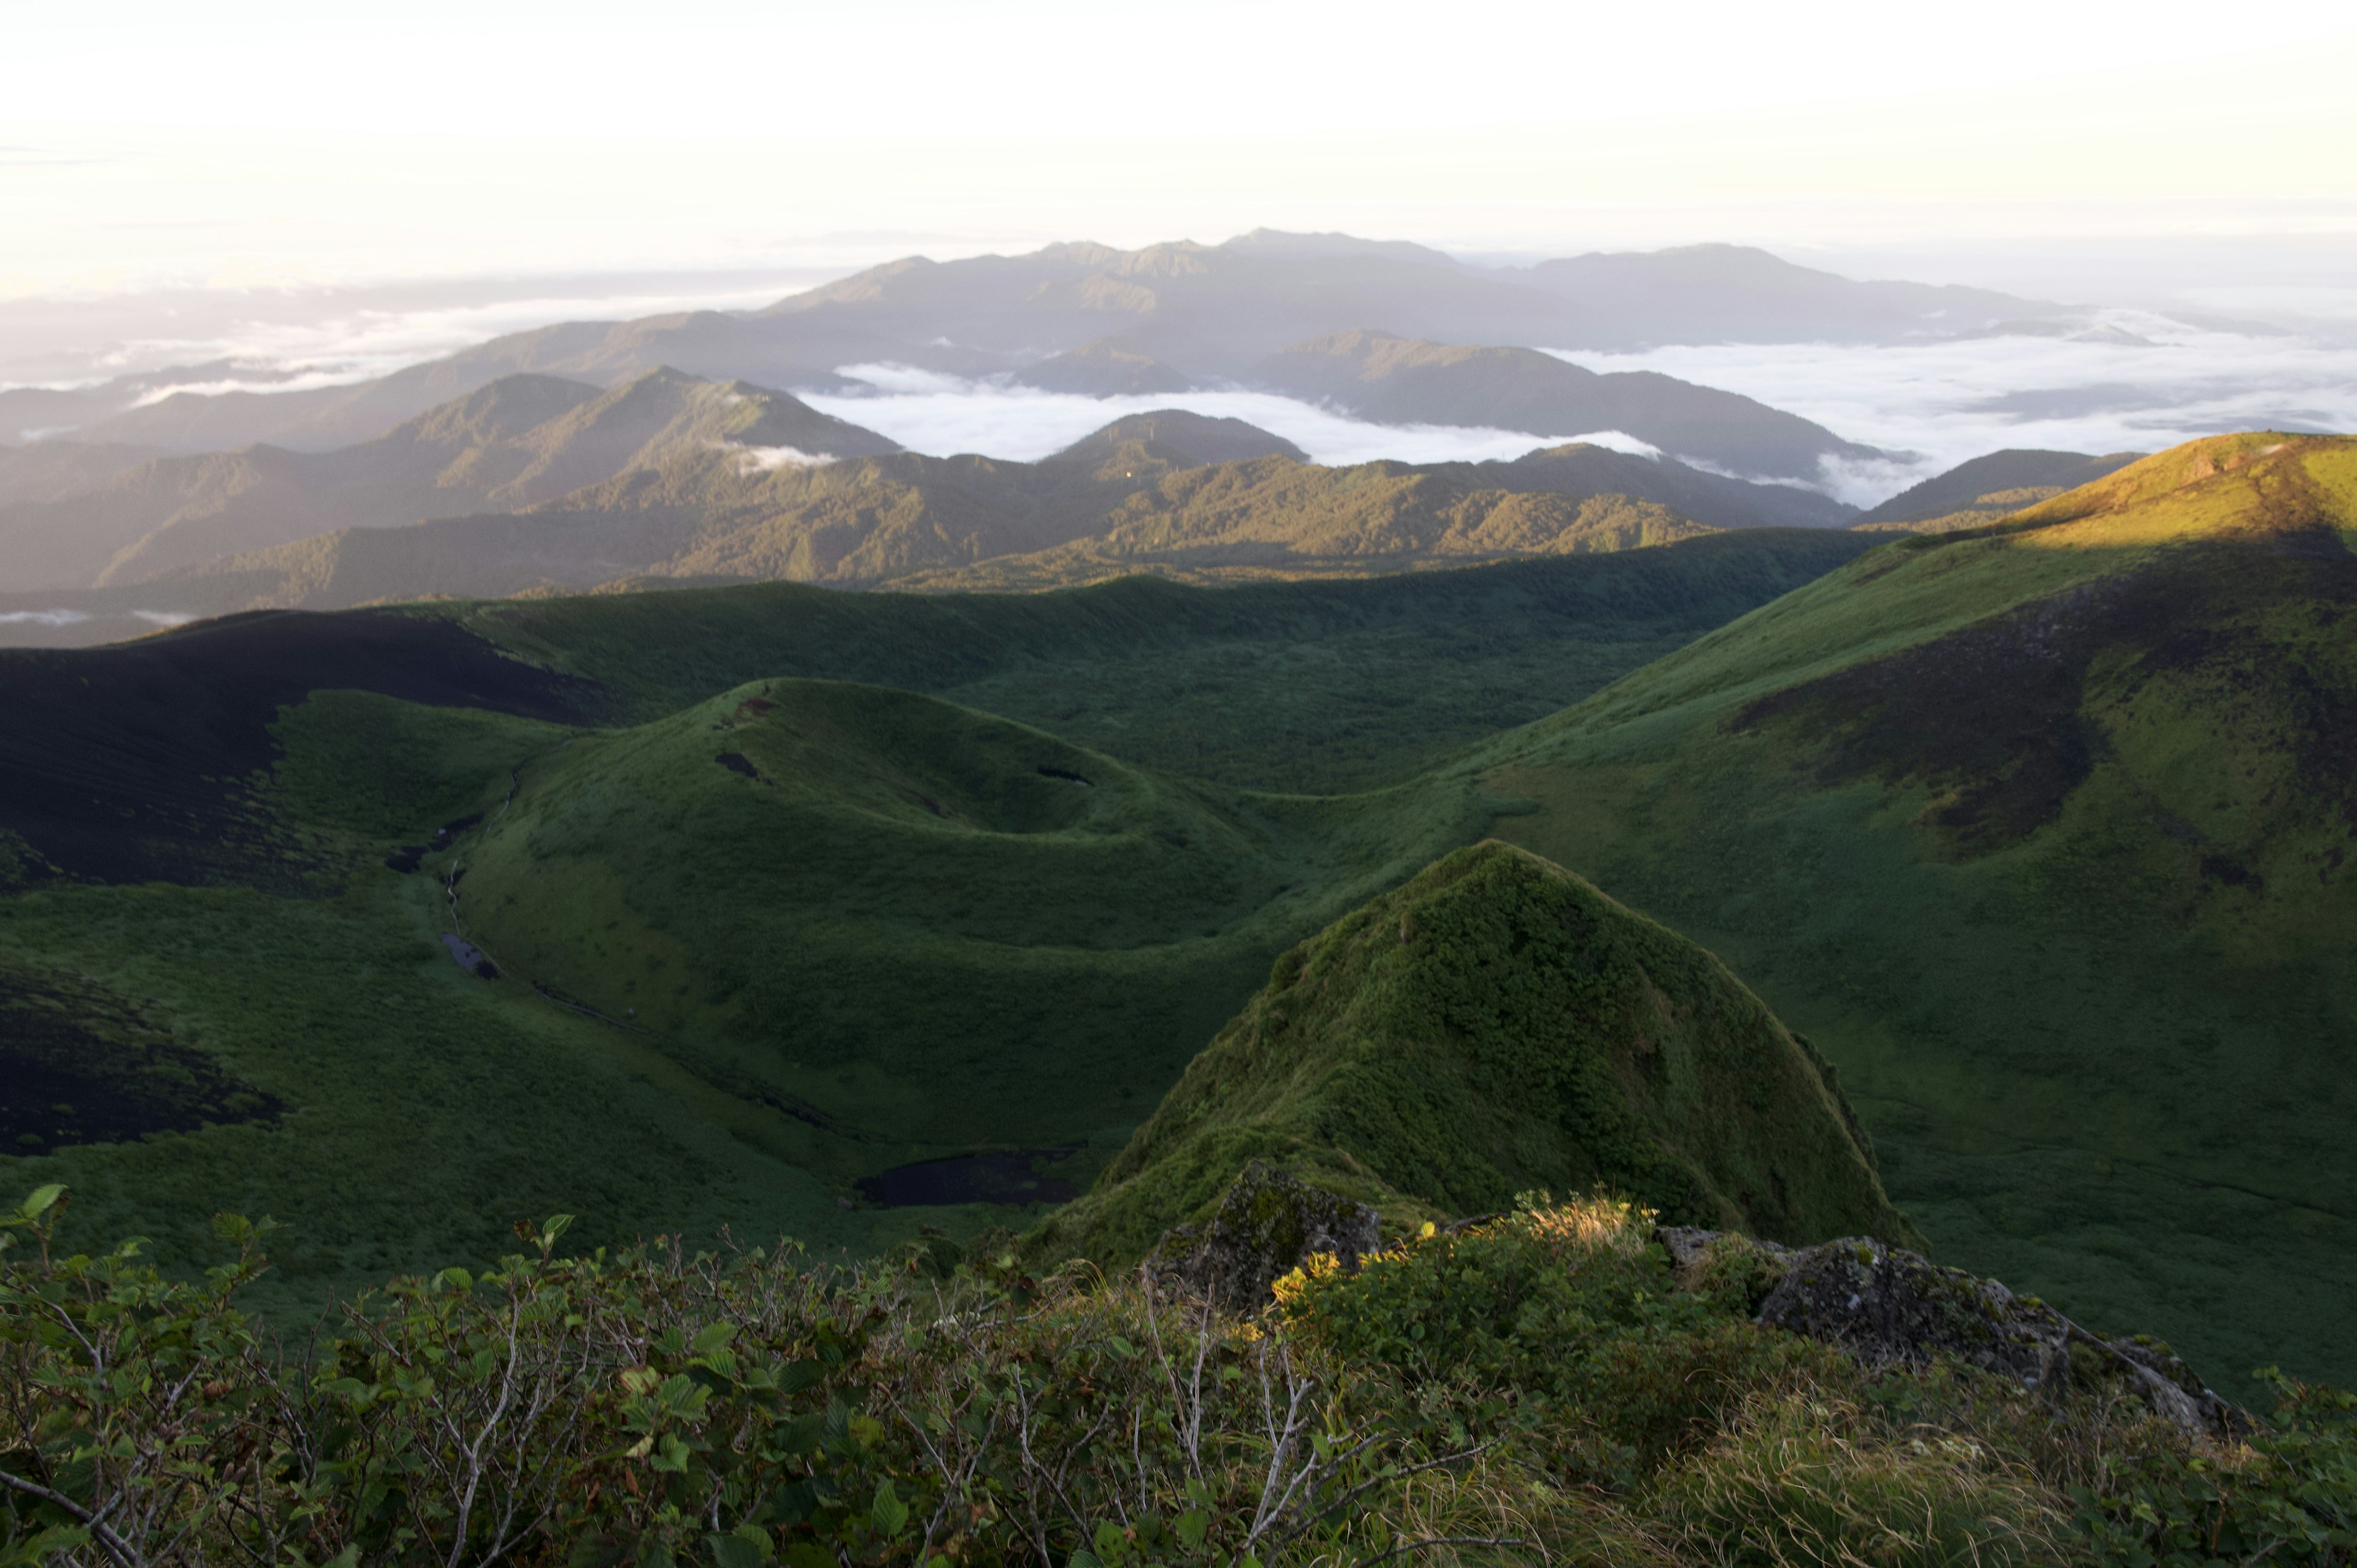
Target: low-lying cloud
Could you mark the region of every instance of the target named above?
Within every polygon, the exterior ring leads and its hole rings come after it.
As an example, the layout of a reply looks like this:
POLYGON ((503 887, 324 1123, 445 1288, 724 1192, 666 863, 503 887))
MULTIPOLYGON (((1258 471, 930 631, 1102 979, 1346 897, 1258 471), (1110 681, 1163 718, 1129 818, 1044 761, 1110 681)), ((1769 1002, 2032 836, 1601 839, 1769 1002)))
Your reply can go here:
POLYGON ((2099 452, 2158 449, 2198 436, 2246 428, 2357 431, 2357 345, 2326 337, 2208 331, 2141 312, 2105 312, 2105 324, 2138 341, 2007 337, 1882 348, 1815 345, 1675 346, 1629 355, 1550 349, 1570 362, 1601 371, 1648 370, 1738 392, 1820 423, 1844 437, 1904 455, 1897 463, 1827 461, 1824 488, 1855 504, 1870 505, 1916 480, 2005 446, 2099 452))
POLYGON ((735 443, 721 443, 724 448, 737 454, 737 470, 741 475, 773 472, 785 467, 815 467, 837 461, 833 454, 805 452, 789 446, 746 446, 735 443))
POLYGON ((1050 456, 1107 424, 1130 414, 1175 408, 1210 416, 1238 418, 1290 440, 1320 464, 1340 466, 1386 459, 1417 463, 1511 459, 1538 447, 1583 441, 1643 456, 1659 456, 1657 449, 1623 433, 1609 431, 1574 437, 1548 437, 1488 427, 1373 424, 1279 394, 1242 391, 1194 392, 1102 399, 961 378, 890 363, 844 366, 838 373, 877 388, 874 395, 799 393, 802 401, 830 414, 879 432, 915 451, 941 456, 973 453, 1010 460, 1033 461, 1050 456))
POLYGON ((0 613, 0 625, 35 625, 56 628, 82 624, 92 618, 87 612, 61 608, 57 609, 16 611, 0 613))

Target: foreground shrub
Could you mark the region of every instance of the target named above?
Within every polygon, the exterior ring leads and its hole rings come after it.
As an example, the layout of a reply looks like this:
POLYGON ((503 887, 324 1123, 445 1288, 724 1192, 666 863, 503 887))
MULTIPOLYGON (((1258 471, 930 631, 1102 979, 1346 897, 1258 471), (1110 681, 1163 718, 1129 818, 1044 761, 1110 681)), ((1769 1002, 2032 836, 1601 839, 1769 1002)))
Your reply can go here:
POLYGON ((1716 1298, 1676 1291, 1661 1254, 1649 1244, 1652 1216, 1602 1194, 1559 1206, 1539 1193, 1512 1214, 1455 1234, 1429 1233, 1371 1258, 1354 1276, 1317 1259, 1276 1291, 1284 1315, 1334 1357, 1392 1384, 1395 1407, 1446 1425, 1450 1439, 1508 1441, 1566 1485, 1631 1486, 1712 1432, 1752 1391, 1805 1374, 1846 1383, 1850 1368, 1837 1354, 1805 1339, 1759 1331, 1716 1298))
POLYGON ((1911 1568, 1917 1564, 2282 1563, 2346 1568, 2356 1487, 2348 1397, 2288 1384, 2276 1422, 2232 1452, 2192 1448, 2138 1413, 2050 1409, 2018 1387, 1964 1368, 1863 1372, 1822 1346, 1744 1321, 1725 1293, 1679 1293, 1639 1213, 1606 1198, 1531 1206, 1453 1236, 1433 1232, 1377 1255, 1354 1277, 1318 1260, 1282 1282, 1274 1310, 1244 1318, 1084 1270, 1034 1280, 1005 1251, 947 1267, 941 1246, 857 1266, 816 1265, 791 1249, 689 1256, 672 1244, 560 1257, 563 1219, 522 1231, 526 1246, 481 1274, 457 1269, 394 1282, 300 1345, 277 1344, 233 1303, 262 1269, 268 1227, 222 1221, 230 1261, 195 1283, 166 1279, 130 1243, 99 1257, 58 1249, 59 1188, 1 1219, 0 1358, 0 1568, 38 1563, 115 1568, 247 1563, 274 1568, 515 1563, 538 1568, 1031 1563, 1056 1568, 1561 1561, 1637 1568, 1911 1568))
POLYGON ((687 1257, 673 1246, 558 1258, 562 1219, 528 1234, 531 1249, 479 1275, 458 1268, 404 1281, 350 1305, 332 1337, 290 1351, 267 1343, 231 1296, 262 1269, 259 1228, 224 1223, 239 1258, 197 1284, 166 1280, 129 1245, 103 1257, 52 1253, 59 1190, 47 1187, 5 1223, 39 1253, 0 1273, 1 1563, 564 1563, 573 1568, 696 1562, 731 1568, 764 1563, 1348 1560, 1407 1547, 1383 1504, 1419 1480, 1418 1516, 1445 1523, 1471 1509, 1486 1537, 1498 1510, 1479 1497, 1462 1508, 1435 1479, 1479 1456, 1415 1447, 1377 1424, 1347 1372, 1286 1334, 1080 1274, 1038 1282, 1001 1262, 940 1283, 917 1266, 814 1267, 791 1251, 687 1257))
POLYGON ((2244 1444, 2222 1451, 2156 1446, 2122 1459, 2105 1486, 2074 1487, 2083 1524, 2102 1562, 2137 1568, 2199 1568, 2264 1562, 2336 1568, 2357 1563, 2357 1394, 2305 1385, 2268 1369, 2258 1375, 2277 1392, 2277 1408, 2244 1444))

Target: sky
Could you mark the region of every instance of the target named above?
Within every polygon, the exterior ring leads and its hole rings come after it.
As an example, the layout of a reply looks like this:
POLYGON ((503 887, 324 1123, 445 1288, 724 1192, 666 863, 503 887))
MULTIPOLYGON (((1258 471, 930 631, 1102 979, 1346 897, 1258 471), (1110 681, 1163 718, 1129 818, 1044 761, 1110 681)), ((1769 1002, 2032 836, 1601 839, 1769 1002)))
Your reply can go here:
MULTIPOLYGON (((60 384, 224 359, 349 381, 554 320, 752 306, 896 255, 963 256, 1083 237, 1125 246, 1277 227, 1416 240, 1480 262, 1731 240, 1855 276, 1972 283, 2107 308, 2133 343, 1999 339, 1891 350, 1695 346, 1631 357, 1566 355, 1597 370, 1652 369, 1747 393, 1900 455, 1890 463, 1825 475, 1826 489, 1861 503, 1995 446, 2147 450, 2205 430, 2258 424, 2357 428, 2357 5, 2291 0, 2244 18, 2206 4, 1987 0, 1968 8, 1830 0, 1631 5, 1201 0, 1179 10, 1034 0, 702 5, 689 12, 599 1, 346 4, 121 0, 102 9, 0 2, 0 385, 60 384), (2289 329, 2251 333, 2181 317, 2201 311, 2289 329)), ((1127 407, 868 367, 877 394, 834 410, 920 449, 1039 456, 1127 407)), ((1285 400, 1220 391, 1155 400, 1254 419, 1329 461, 1507 456, 1529 445, 1512 431, 1375 429, 1285 400)))
POLYGON ((1350 229, 1501 256, 1728 238, 1864 254, 1895 247, 1964 258, 2112 242, 2357 234, 2357 7, 2291 0, 2244 19, 2204 4, 1993 0, 1966 8, 1849 2, 1425 5, 1204 1, 1178 9, 1018 0, 985 6, 920 0, 652 8, 638 3, 175 4, 126 0, 99 9, 0 0, 1 297, 626 269, 848 269, 893 253, 960 254, 1085 236, 1125 245, 1269 227, 1350 229))

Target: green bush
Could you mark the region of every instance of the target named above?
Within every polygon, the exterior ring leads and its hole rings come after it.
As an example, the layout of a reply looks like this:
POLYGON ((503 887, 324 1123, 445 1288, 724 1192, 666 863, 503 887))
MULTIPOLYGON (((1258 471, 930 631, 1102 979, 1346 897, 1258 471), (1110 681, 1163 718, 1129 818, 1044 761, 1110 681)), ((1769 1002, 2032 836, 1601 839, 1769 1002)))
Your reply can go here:
POLYGON ((237 1562, 300 1568, 512 1563, 540 1568, 1036 1563, 1060 1568, 1566 1560, 1630 1568, 1903 1568, 2068 1562, 2131 1565, 2283 1563, 2347 1568, 2357 1477, 2351 1396, 2282 1382, 2284 1407, 2245 1446, 2193 1446, 2136 1412, 2060 1409, 1967 1368, 1857 1369, 1826 1348, 1744 1321, 1714 1296, 1678 1291, 1639 1213, 1609 1199, 1531 1208, 1456 1235, 1429 1234, 1374 1256, 1355 1277, 1319 1259, 1283 1281, 1273 1310, 1242 1318, 1077 1266, 1037 1279, 996 1250, 950 1269, 936 1247, 852 1267, 814 1267, 795 1248, 691 1256, 674 1244, 559 1256, 565 1220, 518 1229, 526 1245, 491 1268, 397 1279, 297 1345, 274 1341, 234 1299, 264 1269, 268 1224, 219 1223, 229 1259, 196 1282, 167 1277, 132 1242, 96 1257, 56 1245, 62 1190, 47 1187, 1 1222, 0 1294, 0 1567, 172 1568, 237 1562), (2074 1525, 2067 1477, 2086 1477, 2074 1525))
POLYGON ((2277 1409, 2243 1444, 2221 1450, 2158 1449, 2122 1462, 2110 1487, 2076 1488, 2082 1523, 2103 1563, 2130 1568, 2198 1568, 2263 1562, 2340 1568, 2357 1561, 2357 1394, 2300 1383, 2270 1368, 2256 1375, 2277 1392, 2277 1409))

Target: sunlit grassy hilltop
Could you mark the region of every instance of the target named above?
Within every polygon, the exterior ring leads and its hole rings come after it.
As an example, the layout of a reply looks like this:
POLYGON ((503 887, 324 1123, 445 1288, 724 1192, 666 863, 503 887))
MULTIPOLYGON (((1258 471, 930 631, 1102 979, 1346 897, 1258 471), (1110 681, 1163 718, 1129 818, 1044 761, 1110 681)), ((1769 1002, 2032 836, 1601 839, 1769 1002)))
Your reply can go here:
POLYGON ((1710 946, 1837 1065, 1881 1151, 1888 1185, 1943 1254, 2074 1304, 2083 1316, 2147 1325, 2233 1369, 2307 1355, 2320 1370, 2357 1364, 2348 1298, 2357 1284, 2357 1168, 2347 1155, 2357 1103, 2346 1066, 2357 1036, 2357 911, 2345 868, 2357 822, 2349 783, 2357 768, 2357 440, 2250 434, 2176 447, 1990 527, 1882 548, 1488 750, 1487 788, 1541 806, 1499 830, 1710 946))

